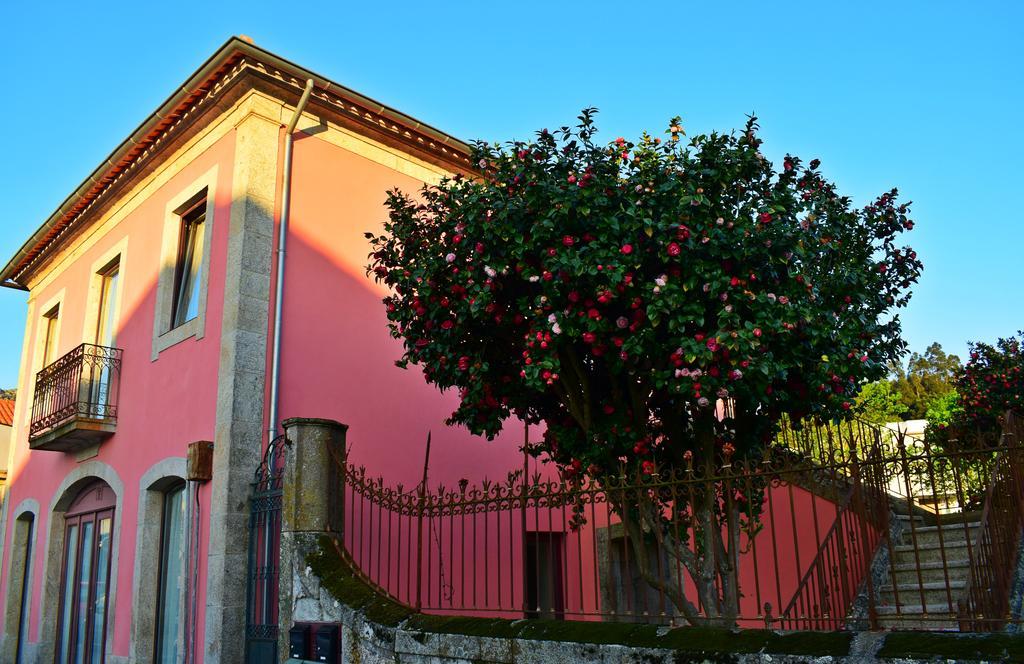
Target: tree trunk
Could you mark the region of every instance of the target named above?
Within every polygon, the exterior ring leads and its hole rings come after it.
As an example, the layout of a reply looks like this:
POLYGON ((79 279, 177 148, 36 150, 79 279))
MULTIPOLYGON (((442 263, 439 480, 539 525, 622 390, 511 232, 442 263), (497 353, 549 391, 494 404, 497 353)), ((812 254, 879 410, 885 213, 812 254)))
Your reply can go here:
POLYGON ((690 525, 683 523, 680 512, 647 495, 647 489, 624 489, 608 496, 620 518, 640 575, 648 586, 663 595, 691 625, 734 628, 739 612, 739 595, 737 567, 740 534, 739 511, 731 499, 720 501, 717 495, 725 492, 721 483, 709 482, 707 486, 694 487, 689 505, 690 525), (696 603, 685 595, 685 579, 688 575, 696 590, 696 603), (665 560, 661 565, 651 563, 649 544, 655 544, 656 559, 665 560))

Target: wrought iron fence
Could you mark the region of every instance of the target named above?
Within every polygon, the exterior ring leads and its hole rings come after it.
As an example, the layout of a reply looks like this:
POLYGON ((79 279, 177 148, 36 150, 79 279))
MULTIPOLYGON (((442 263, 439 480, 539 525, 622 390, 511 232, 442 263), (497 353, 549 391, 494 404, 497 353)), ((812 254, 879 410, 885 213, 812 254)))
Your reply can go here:
POLYGON ((903 433, 855 422, 787 430, 764 459, 726 459, 724 464, 591 479, 567 479, 550 472, 515 471, 501 482, 458 482, 456 486, 394 486, 343 460, 344 529, 341 537, 347 556, 366 580, 397 601, 426 612, 445 614, 736 626, 826 630, 852 628, 988 629, 995 623, 962 619, 964 600, 971 616, 1007 616, 1006 600, 984 605, 973 600, 977 587, 1008 586, 1006 575, 976 580, 970 576, 994 561, 1016 560, 1020 528, 1020 501, 990 508, 979 531, 977 507, 1013 483, 1019 495, 1021 478, 1001 469, 1022 454, 1018 438, 992 437, 954 451, 937 449, 903 433))
POLYGON ((1002 440, 1002 450, 998 452, 993 464, 992 479, 989 483, 978 530, 973 540, 970 572, 966 588, 958 604, 961 629, 967 631, 994 631, 1002 628, 1007 620, 1007 612, 1015 575, 1020 566, 1018 559, 1022 527, 1024 523, 1024 450, 1021 446, 1024 424, 1018 416, 1010 412, 1007 417, 1002 440))
POLYGON ((100 421, 110 424, 116 423, 118 412, 118 400, 122 353, 121 349, 84 343, 45 367, 37 373, 34 392, 29 437, 34 438, 50 430, 74 419, 100 421))
POLYGON ((282 435, 274 439, 267 447, 262 461, 255 474, 250 505, 249 535, 250 539, 248 567, 245 661, 250 664, 276 664, 278 649, 279 572, 282 499, 287 439, 282 435))

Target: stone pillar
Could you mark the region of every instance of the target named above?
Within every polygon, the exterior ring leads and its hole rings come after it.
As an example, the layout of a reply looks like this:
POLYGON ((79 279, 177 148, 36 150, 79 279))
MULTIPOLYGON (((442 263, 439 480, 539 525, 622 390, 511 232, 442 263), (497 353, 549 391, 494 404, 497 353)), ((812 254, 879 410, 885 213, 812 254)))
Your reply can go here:
POLYGON ((274 215, 279 157, 281 103, 254 91, 241 105, 241 118, 236 125, 230 209, 226 263, 213 460, 213 476, 209 497, 210 525, 207 566, 204 660, 205 664, 240 664, 244 661, 249 509, 253 472, 260 464, 265 427, 263 411, 271 289, 270 282, 274 240, 274 215))
POLYGON ((295 622, 339 622, 340 616, 337 602, 321 589, 318 577, 307 572, 306 557, 316 550, 323 535, 336 536, 341 533, 343 513, 342 464, 345 458, 346 425, 331 420, 310 418, 292 418, 282 422, 287 439, 282 501, 282 529, 280 543, 279 582, 279 658, 282 663, 288 661, 289 630, 295 622))

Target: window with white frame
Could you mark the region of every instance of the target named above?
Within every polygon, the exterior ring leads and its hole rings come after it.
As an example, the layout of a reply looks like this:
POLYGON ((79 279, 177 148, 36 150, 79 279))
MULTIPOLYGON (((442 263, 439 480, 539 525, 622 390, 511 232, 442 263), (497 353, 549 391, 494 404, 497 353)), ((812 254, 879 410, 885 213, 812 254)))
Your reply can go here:
POLYGON ((215 207, 214 203, 218 168, 215 166, 184 188, 166 203, 156 296, 152 352, 151 359, 156 360, 161 352, 189 338, 201 339, 204 335, 207 288, 209 277, 215 207))

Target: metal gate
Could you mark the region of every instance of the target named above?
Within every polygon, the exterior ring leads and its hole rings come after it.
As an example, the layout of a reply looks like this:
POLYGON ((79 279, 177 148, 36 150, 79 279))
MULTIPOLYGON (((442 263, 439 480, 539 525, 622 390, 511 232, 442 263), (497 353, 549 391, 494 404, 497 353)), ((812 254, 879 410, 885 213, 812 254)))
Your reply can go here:
POLYGON ((282 499, 286 438, 282 435, 274 439, 267 448, 262 461, 255 474, 250 509, 247 599, 245 660, 247 664, 276 664, 278 660, 278 587, 282 499))

